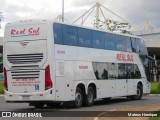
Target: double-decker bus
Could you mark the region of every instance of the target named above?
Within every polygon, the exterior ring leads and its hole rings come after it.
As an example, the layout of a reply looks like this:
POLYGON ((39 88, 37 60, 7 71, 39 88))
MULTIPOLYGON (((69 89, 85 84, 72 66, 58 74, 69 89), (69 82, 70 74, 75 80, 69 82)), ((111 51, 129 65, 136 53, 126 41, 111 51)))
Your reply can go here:
POLYGON ((110 32, 103 30, 101 30, 68 24, 44 20, 36 20, 32 21, 21 21, 7 24, 5 29, 4 46, 4 75, 5 97, 6 102, 26 102, 38 108, 41 108, 45 105, 51 106, 52 105, 57 105, 60 103, 71 103, 76 107, 81 107, 82 105, 91 106, 94 102, 95 99, 107 99, 120 96, 127 97, 133 99, 141 99, 142 95, 150 92, 150 84, 146 77, 145 70, 145 66, 148 62, 147 58, 148 54, 144 41, 140 38, 132 35, 127 35, 110 32))

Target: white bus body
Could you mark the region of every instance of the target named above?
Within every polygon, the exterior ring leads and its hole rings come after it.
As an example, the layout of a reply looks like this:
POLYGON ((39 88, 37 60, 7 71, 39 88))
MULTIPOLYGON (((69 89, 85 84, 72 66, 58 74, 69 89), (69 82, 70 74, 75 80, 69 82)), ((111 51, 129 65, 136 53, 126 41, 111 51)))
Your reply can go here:
MULTIPOLYGON (((134 97, 138 94, 137 90, 137 86, 140 85, 142 89, 143 93, 150 93, 150 84, 147 80, 145 73, 143 64, 138 54, 134 52, 124 52, 120 51, 108 50, 85 47, 74 46, 59 44, 55 44, 55 36, 53 28, 53 22, 42 20, 43 21, 38 20, 36 21, 24 21, 12 23, 6 25, 4 41, 4 66, 5 100, 8 102, 27 102, 32 103, 37 102, 43 102, 44 104, 48 102, 58 102, 75 101, 78 97, 82 97, 75 93, 78 86, 81 90, 83 97, 83 101, 85 100, 88 93, 89 86, 93 88, 94 92, 95 99, 102 98, 108 98, 120 96, 127 96, 134 97), (118 78, 113 79, 114 76, 109 78, 108 76, 113 74, 118 75, 122 73, 119 69, 120 64, 126 64, 125 66, 132 64, 133 68, 137 65, 141 75, 140 79, 130 79, 124 78, 116 79, 118 78), (103 70, 102 68, 107 69, 106 78, 107 80, 96 77, 96 72, 98 72, 98 76, 102 76, 103 70)), ((81 104, 76 106, 79 107, 82 105, 81 104)), ((129 70, 129 67, 124 68, 129 70)), ((107 31, 100 31, 104 33, 107 31)), ((87 105, 91 105, 91 103, 87 105)))

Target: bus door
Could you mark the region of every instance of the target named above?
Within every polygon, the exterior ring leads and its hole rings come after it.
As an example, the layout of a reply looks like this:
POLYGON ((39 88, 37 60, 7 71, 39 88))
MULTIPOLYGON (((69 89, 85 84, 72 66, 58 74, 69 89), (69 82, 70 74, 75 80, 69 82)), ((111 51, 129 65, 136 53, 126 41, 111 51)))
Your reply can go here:
POLYGON ((123 96, 127 95, 128 86, 128 82, 127 84, 128 80, 126 78, 126 65, 124 63, 120 63, 119 65, 118 63, 118 78, 116 80, 116 96, 123 96))
POLYGON ((136 94, 136 89, 135 91, 136 87, 134 80, 135 81, 134 77, 135 79, 135 75, 134 66, 136 65, 132 64, 127 64, 126 67, 127 80, 128 88, 127 92, 128 90, 127 95, 132 95, 136 94))
POLYGON ((74 75, 75 77, 74 72, 74 62, 72 61, 56 60, 56 100, 69 100, 67 101, 75 99, 74 98, 74 93, 75 95, 73 88, 74 90, 73 83, 74 78, 75 80, 74 75))
POLYGON ((55 88, 56 86, 56 95, 55 93, 56 96, 55 97, 57 101, 60 100, 64 100, 65 98, 65 61, 63 60, 56 60, 56 74, 55 79, 56 77, 56 83, 55 88))

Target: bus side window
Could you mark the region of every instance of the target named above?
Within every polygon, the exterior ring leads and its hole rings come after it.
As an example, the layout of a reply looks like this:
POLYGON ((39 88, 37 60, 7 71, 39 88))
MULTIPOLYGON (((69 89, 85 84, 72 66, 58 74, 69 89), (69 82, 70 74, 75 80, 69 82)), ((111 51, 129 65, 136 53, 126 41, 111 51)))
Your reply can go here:
POLYGON ((72 26, 64 25, 63 26, 63 40, 65 45, 78 46, 77 34, 79 34, 77 32, 77 28, 72 26))
POLYGON ((143 40, 142 39, 138 39, 139 41, 140 51, 140 55, 148 55, 147 48, 143 40))
POLYGON ((131 42, 131 38, 130 37, 126 37, 126 46, 127 52, 132 52, 131 42))
POLYGON ((118 35, 118 38, 116 44, 117 42, 117 50, 120 51, 126 51, 126 40, 124 36, 122 36, 118 35))
POLYGON ((140 48, 140 39, 136 38, 135 38, 136 44, 136 51, 138 54, 141 53, 140 48))
POLYGON ((126 65, 123 63, 119 63, 118 66, 118 79, 126 79, 127 78, 126 71, 126 65))
POLYGON ((135 38, 131 38, 132 44, 132 51, 135 52, 136 52, 137 47, 135 38))
POLYGON ((106 63, 102 63, 104 62, 100 63, 102 62, 93 62, 92 65, 93 65, 93 69, 95 74, 96 79, 99 80, 107 80, 108 78, 108 64, 106 63))
POLYGON ((117 37, 116 36, 109 33, 104 33, 104 45, 105 49, 110 50, 116 50, 116 39, 117 37))
POLYGON ((54 40, 55 44, 63 44, 62 33, 62 25, 57 23, 55 23, 53 24, 54 36, 54 40))
POLYGON ((91 35, 91 30, 83 28, 78 28, 78 34, 79 42, 79 46, 84 47, 88 47, 92 48, 92 44, 91 35))
POLYGON ((108 63, 108 73, 109 77, 108 75, 109 79, 117 79, 118 77, 118 63, 108 63))
POLYGON ((93 48, 98 48, 103 49, 104 47, 104 41, 103 37, 104 33, 102 32, 97 31, 93 30, 92 31, 92 38, 93 44, 93 48))
POLYGON ((138 67, 138 65, 134 65, 134 67, 136 79, 141 79, 141 75, 140 71, 138 67))
POLYGON ((136 78, 134 68, 134 64, 126 64, 127 66, 126 73, 127 71, 127 79, 135 79, 136 78))

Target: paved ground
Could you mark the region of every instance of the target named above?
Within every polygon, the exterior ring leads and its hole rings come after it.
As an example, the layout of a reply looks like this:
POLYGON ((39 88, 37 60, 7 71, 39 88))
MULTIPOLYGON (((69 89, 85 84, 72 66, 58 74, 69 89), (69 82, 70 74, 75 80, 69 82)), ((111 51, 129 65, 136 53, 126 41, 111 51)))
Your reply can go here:
MULTIPOLYGON (((30 107, 27 103, 5 103, 4 97, 1 96, 0 99, 0 111, 22 111, 39 112, 49 112, 53 114, 57 114, 57 111, 82 111, 80 112, 89 111, 97 111, 97 115, 94 117, 82 118, 73 117, 71 118, 65 118, 67 117, 60 118, 61 112, 60 114, 56 119, 55 117, 54 120, 56 120, 66 119, 71 120, 69 119, 75 120, 73 119, 78 120, 88 119, 91 120, 101 120, 103 115, 104 115, 104 111, 133 111, 141 111, 146 110, 150 111, 155 110, 151 107, 158 109, 160 109, 160 98, 158 95, 157 97, 151 96, 146 96, 141 100, 131 100, 124 98, 116 98, 112 100, 107 102, 100 100, 95 102, 95 104, 91 107, 82 107, 77 109, 71 108, 52 108, 46 107, 43 109, 42 110, 38 109, 34 109, 34 107, 30 107), (98 117, 96 117, 96 116, 100 116, 98 117)), ((67 113, 72 115, 75 113, 73 112, 72 112, 67 113)), ((47 120, 51 119, 53 120, 53 119, 54 118, 47 118, 47 120)), ((115 118, 115 120, 117 119, 121 120, 119 118, 115 118)), ((108 118, 104 118, 102 119, 106 119, 108 118)), ((120 118, 123 119, 125 118, 120 118)), ((44 119, 43 117, 42 119, 44 119)), ((23 120, 25 120, 24 118, 23 120)), ((62 113, 63 115, 63 112, 62 113)))

